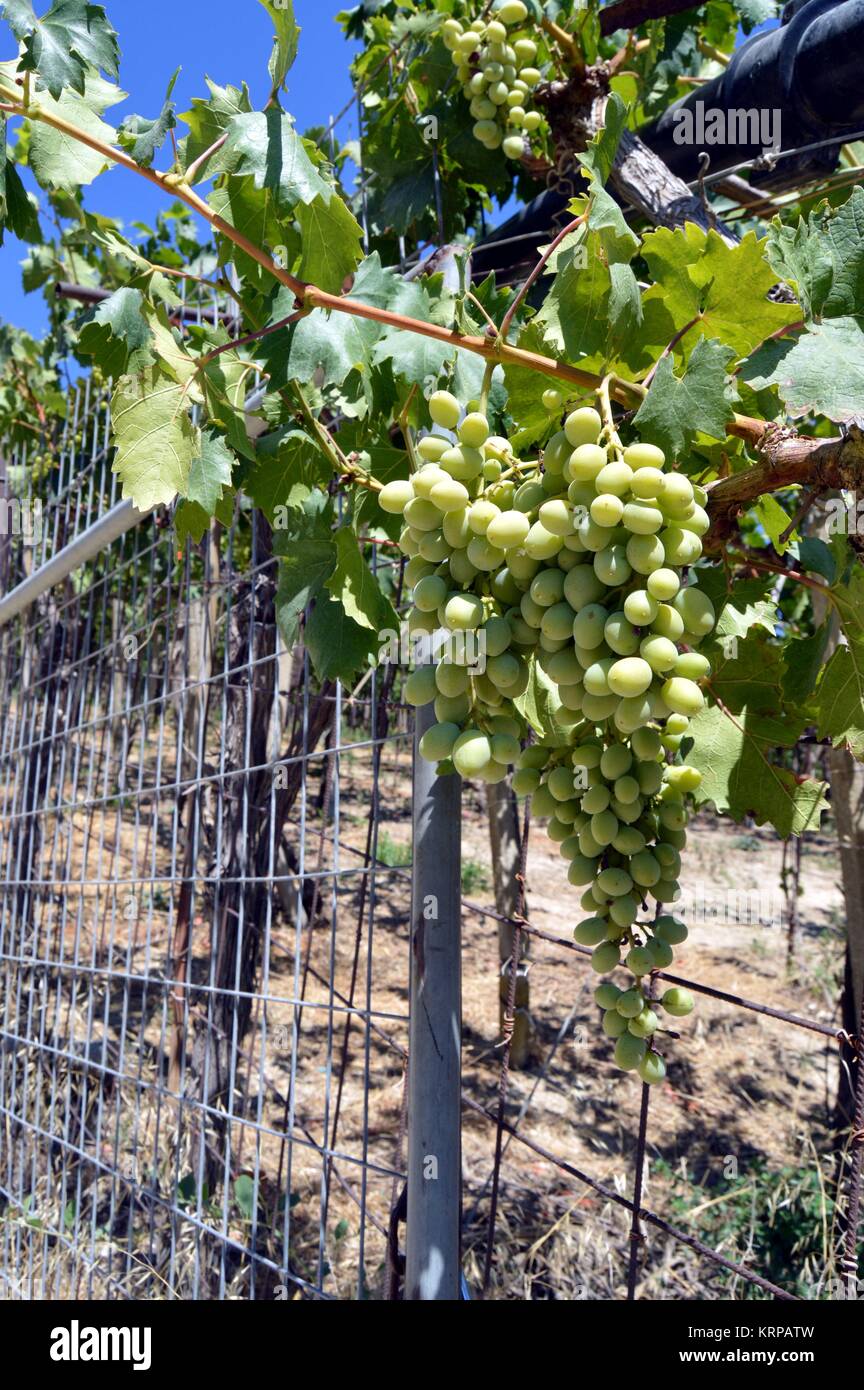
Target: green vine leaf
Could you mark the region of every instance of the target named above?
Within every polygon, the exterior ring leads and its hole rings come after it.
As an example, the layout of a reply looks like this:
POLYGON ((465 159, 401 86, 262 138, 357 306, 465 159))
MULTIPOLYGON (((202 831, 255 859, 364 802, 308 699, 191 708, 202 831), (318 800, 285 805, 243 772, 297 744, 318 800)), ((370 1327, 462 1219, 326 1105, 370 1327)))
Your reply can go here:
POLYGON ((153 337, 149 323, 143 311, 144 299, 139 289, 122 287, 86 314, 79 331, 79 352, 93 359, 106 375, 114 378, 127 374, 136 374, 154 363, 153 337))
POLYGON ((178 493, 186 494, 192 462, 199 449, 199 434, 188 415, 184 389, 158 365, 133 376, 122 377, 115 388, 112 399, 112 425, 116 452, 113 468, 122 481, 123 493, 140 511, 171 502, 178 493))
POLYGON ((287 428, 259 439, 256 451, 256 461, 246 478, 245 488, 257 506, 263 510, 272 524, 279 525, 280 509, 302 507, 310 496, 324 488, 332 476, 332 465, 321 449, 301 430, 287 428))
MULTIPOLYGON (((43 121, 33 121, 30 134, 29 163, 39 184, 48 189, 71 191, 91 183, 110 164, 103 155, 43 121)), ((69 87, 57 99, 47 94, 40 99, 40 109, 78 127, 88 135, 106 145, 115 144, 116 131, 100 118, 105 111, 126 97, 124 92, 91 72, 86 78, 83 95, 69 87)))
POLYGON ((271 19, 275 27, 274 46, 268 66, 273 92, 277 92, 284 87, 287 74, 295 61, 301 31, 295 20, 293 0, 260 0, 271 19))
POLYGON ((186 169, 208 151, 223 135, 234 118, 253 111, 246 83, 238 88, 231 86, 222 87, 207 77, 206 81, 210 94, 209 99, 193 98, 190 110, 180 114, 180 118, 189 128, 189 133, 183 142, 183 154, 186 169))
POLYGON ((222 436, 211 430, 205 430, 200 433, 199 450, 191 460, 186 495, 189 500, 196 503, 209 515, 214 515, 226 489, 230 488, 235 457, 222 436))
POLYGON ((89 64, 117 79, 120 52, 117 35, 109 23, 104 8, 83 0, 55 0, 42 19, 36 17, 31 0, 4 0, 4 16, 23 49, 19 64, 20 70, 38 73, 41 85, 58 101, 65 88, 84 94, 89 64))
POLYGON ((336 567, 324 585, 334 598, 340 602, 348 617, 362 627, 369 629, 376 635, 384 629, 399 629, 399 619, 389 600, 385 596, 361 553, 355 533, 346 525, 335 532, 336 567))
POLYGON ((686 450, 697 431, 716 439, 725 439, 727 422, 739 399, 727 367, 732 353, 724 344, 700 336, 681 376, 675 376, 671 354, 660 360, 648 392, 634 418, 634 424, 644 439, 662 448, 668 457, 679 458, 686 450))
POLYGON ((269 189, 280 212, 291 212, 301 203, 310 204, 318 197, 327 205, 334 191, 317 171, 290 117, 273 105, 265 112, 254 112, 234 116, 226 126, 226 142, 214 156, 209 168, 210 173, 220 172, 235 175, 252 175, 256 187, 269 189))
POLYGON ((169 131, 176 128, 176 119, 171 98, 180 70, 178 66, 169 83, 165 100, 158 117, 151 119, 135 115, 126 117, 118 129, 118 143, 142 167, 151 167, 157 152, 161 147, 169 131))
POLYGON ((849 423, 861 417, 864 388, 864 318, 844 316, 813 324, 794 341, 779 340, 767 343, 749 358, 741 368, 743 379, 756 389, 776 385, 789 413, 793 416, 822 414, 832 421, 849 423))

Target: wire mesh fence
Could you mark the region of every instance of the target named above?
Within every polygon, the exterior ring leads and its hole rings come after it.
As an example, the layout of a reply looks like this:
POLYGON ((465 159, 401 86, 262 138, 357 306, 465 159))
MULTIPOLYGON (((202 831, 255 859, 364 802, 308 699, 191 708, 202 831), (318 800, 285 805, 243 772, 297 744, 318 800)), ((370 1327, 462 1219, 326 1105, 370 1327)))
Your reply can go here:
MULTIPOLYGON (((315 684, 302 651, 285 651, 275 621, 276 572, 266 520, 238 510, 235 522, 179 556, 172 529, 150 516, 0 629, 0 783, 0 959, 3 1006, 0 1106, 4 1135, 0 1191, 4 1296, 22 1298, 367 1297, 382 1287, 393 1184, 399 1177, 407 956, 406 871, 377 862, 375 802, 391 768, 411 757, 405 714, 389 710, 380 672, 351 700, 337 683, 315 684)), ((115 502, 107 448, 107 402, 78 388, 42 478, 42 534, 3 537, 7 590, 115 502)), ((7 462, 10 477, 28 464, 17 452, 7 462)))

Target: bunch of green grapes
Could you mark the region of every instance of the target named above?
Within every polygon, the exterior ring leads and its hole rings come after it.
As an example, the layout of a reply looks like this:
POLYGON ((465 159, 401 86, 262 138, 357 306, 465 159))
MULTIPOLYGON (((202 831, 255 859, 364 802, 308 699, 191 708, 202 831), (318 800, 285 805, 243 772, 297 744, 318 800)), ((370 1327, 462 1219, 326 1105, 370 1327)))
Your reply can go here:
POLYGON ((522 0, 503 0, 488 19, 478 19, 466 26, 450 16, 442 24, 443 41, 450 51, 474 120, 473 135, 489 149, 502 148, 507 158, 520 159, 525 152, 524 136, 530 136, 540 128, 544 117, 531 104, 531 93, 540 81, 540 71, 534 66, 537 56, 537 45, 528 35, 516 35, 513 30, 525 21, 528 11, 522 0))
MULTIPOLYGON (((702 777, 681 759, 681 744, 705 700, 700 684, 710 673, 709 661, 695 649, 715 625, 711 600, 689 580, 709 524, 704 491, 667 465, 660 449, 637 441, 624 447, 591 406, 572 410, 536 464, 519 462, 506 438, 491 435, 488 420, 473 402, 466 413, 453 395, 439 390, 428 402, 434 429, 416 445, 420 464, 408 480, 388 483, 378 497, 383 510, 403 516, 401 543, 414 606, 408 621, 411 632, 471 635, 474 643, 450 647, 437 663, 414 671, 406 683, 406 699, 415 706, 433 702, 437 721, 422 737, 421 754, 468 777, 500 782, 515 765, 514 791, 529 796, 567 863, 569 882, 585 889, 581 904, 590 915, 576 927, 576 941, 593 947, 592 964, 603 975, 623 966, 635 979, 625 991, 605 982, 598 992, 606 1033, 616 1038, 616 1061, 651 1082, 662 1079, 665 1063, 651 1040, 660 1023, 644 983, 653 970, 666 969, 687 928, 670 916, 639 922, 652 898, 659 908, 680 898, 678 880, 691 796, 702 777), (523 748, 525 724, 517 704, 529 685, 532 662, 538 665, 557 696, 560 739, 523 748)), ((675 1017, 689 1012, 693 1002, 685 990, 669 990, 660 1002, 675 1017)), ((549 412, 561 412, 563 399, 553 390, 543 396, 549 412)))

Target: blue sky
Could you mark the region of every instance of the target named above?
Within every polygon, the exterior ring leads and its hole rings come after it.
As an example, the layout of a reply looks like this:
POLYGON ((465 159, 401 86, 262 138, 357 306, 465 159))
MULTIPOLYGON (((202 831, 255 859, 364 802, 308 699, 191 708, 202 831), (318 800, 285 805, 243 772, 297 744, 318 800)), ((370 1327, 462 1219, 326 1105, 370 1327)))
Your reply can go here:
MULTIPOLYGON (((161 105, 173 68, 183 66, 174 93, 178 111, 187 110, 193 95, 206 96, 205 74, 221 84, 247 82, 256 105, 265 101, 268 89, 267 67, 273 27, 264 7, 252 0, 102 0, 122 43, 121 87, 132 96, 107 115, 115 125, 128 112, 153 116, 161 105)), ((342 7, 324 0, 295 0, 295 12, 302 29, 298 58, 290 75, 286 104, 301 129, 328 121, 350 98, 349 62, 356 45, 347 44, 333 16, 342 7)), ((118 168, 102 176, 85 194, 90 208, 128 223, 137 220, 151 222, 166 200, 160 192, 135 175, 118 168)), ((18 263, 27 251, 8 233, 0 252, 0 316, 38 335, 47 327, 43 292, 24 295, 18 263)), ((340 125, 338 135, 343 142, 357 135, 356 115, 352 111, 340 125)), ((12 57, 12 37, 0 20, 0 58, 12 57)))

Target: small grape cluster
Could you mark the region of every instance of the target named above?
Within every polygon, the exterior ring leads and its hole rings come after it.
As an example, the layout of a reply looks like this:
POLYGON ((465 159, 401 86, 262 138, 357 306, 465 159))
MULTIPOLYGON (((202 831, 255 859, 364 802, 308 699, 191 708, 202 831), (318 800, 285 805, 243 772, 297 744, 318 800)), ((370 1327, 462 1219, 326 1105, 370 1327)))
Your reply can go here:
MULTIPOLYGON (((699 683, 710 674, 710 662, 694 648, 715 626, 715 612, 708 596, 688 581, 709 523, 703 490, 667 466, 662 450, 641 441, 625 446, 592 406, 571 410, 538 461, 520 462, 506 437, 493 435, 477 401, 464 410, 453 394, 439 390, 428 403, 436 429, 419 440, 417 466, 410 479, 387 483, 378 497, 383 510, 404 517, 400 541, 412 594, 411 633, 473 636, 474 644, 455 648, 408 676, 404 698, 416 706, 433 702, 437 721, 420 740, 423 756, 467 776, 498 783, 515 767, 512 787, 531 801, 567 864, 570 883, 585 889, 581 906, 590 915, 575 928, 576 942, 593 948, 592 966, 604 975, 623 965, 636 980, 626 991, 604 981, 596 995, 619 1065, 654 1083, 666 1072, 652 1039, 660 1021, 645 978, 671 964, 673 946, 686 938, 686 926, 671 915, 638 922, 653 897, 659 909, 679 899, 678 875, 686 839, 687 799, 700 785, 701 773, 681 760, 681 744, 705 700, 699 683), (527 726, 518 706, 530 683, 535 662, 556 700, 553 718, 561 737, 525 747, 527 726)), ((686 990, 670 989, 658 1002, 671 1016, 684 1016, 694 1004, 686 990)), ((564 413, 561 394, 551 389, 543 397, 549 413, 564 413)))
POLYGON ((515 35, 511 30, 525 21, 528 11, 522 0, 503 0, 489 19, 477 19, 466 28, 457 18, 447 18, 442 25, 443 42, 449 49, 474 120, 473 135, 488 149, 502 148, 507 158, 520 159, 525 152, 524 136, 533 134, 542 126, 543 117, 531 104, 531 93, 540 81, 540 71, 534 66, 537 56, 537 45, 531 37, 515 35))

